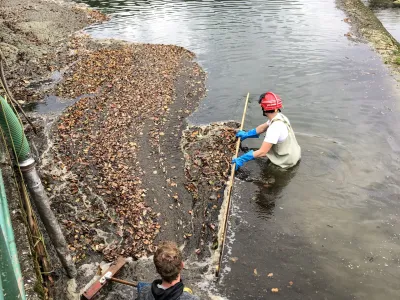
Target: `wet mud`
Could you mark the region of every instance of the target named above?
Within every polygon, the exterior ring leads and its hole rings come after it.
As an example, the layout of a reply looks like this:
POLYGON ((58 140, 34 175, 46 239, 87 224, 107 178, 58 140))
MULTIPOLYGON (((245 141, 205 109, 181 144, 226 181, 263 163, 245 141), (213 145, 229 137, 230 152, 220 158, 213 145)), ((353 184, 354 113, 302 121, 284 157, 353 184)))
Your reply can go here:
MULTIPOLYGON (((1 16, 9 21, 1 23, 4 28, 1 47, 7 62, 7 79, 16 99, 22 104, 36 105, 52 96, 69 106, 63 111, 45 115, 29 114, 39 134, 34 134, 31 126, 26 125, 26 131, 53 209, 67 238, 69 248, 78 267, 78 279, 70 280, 66 277, 44 231, 53 267, 52 277, 55 285, 50 288, 49 296, 55 299, 77 299, 81 291, 96 275, 99 265, 112 261, 120 255, 132 258, 120 274, 124 279, 152 281, 157 276, 152 268, 151 256, 160 240, 175 240, 181 247, 186 261, 185 280, 197 294, 207 298, 208 292, 197 285, 209 271, 209 260, 215 247, 219 211, 234 149, 235 133, 238 124, 233 122, 190 127, 185 120, 195 109, 205 94, 205 74, 194 60, 194 54, 181 47, 164 45, 134 44, 110 40, 94 40, 82 33, 76 31, 91 23, 105 21, 106 16, 70 2, 37 0, 27 2, 2 1, 1 16), (44 31, 39 25, 42 21, 48 24, 44 31)), ((117 294, 122 299, 130 299, 126 292, 127 287, 111 284, 100 297, 109 300, 117 294)))
MULTIPOLYGON (((42 89, 46 89, 46 83, 51 82, 50 77, 54 66, 64 66, 64 60, 59 58, 67 58, 69 54, 66 41, 69 35, 92 23, 107 19, 105 15, 88 9, 86 6, 80 6, 71 1, 0 0, 0 49, 3 61, 5 77, 15 99, 22 105, 32 100, 39 99, 42 89)), ((29 248, 34 245, 26 226, 26 219, 21 205, 18 187, 11 161, 7 151, 1 142, 0 153, 1 161, 7 196, 12 218, 13 228, 16 238, 19 259, 24 280, 25 291, 28 299, 38 299, 45 296, 47 289, 41 285, 40 266, 35 258, 36 254, 29 248)), ((44 127, 41 119, 36 119, 39 132, 44 127)), ((27 127, 27 133, 31 132, 33 128, 27 127)), ((32 149, 35 153, 37 149, 32 149)))
MULTIPOLYGON (((193 60, 194 55, 181 47, 160 45, 114 43, 110 41, 97 43, 84 36, 77 36, 75 40, 78 60, 68 65, 63 74, 63 79, 49 91, 59 98, 68 99, 79 99, 45 127, 35 146, 40 162, 40 168, 54 209, 66 235, 70 250, 79 269, 77 280, 72 283, 65 277, 57 261, 53 259, 56 280, 54 297, 59 299, 76 297, 91 279, 86 270, 93 270, 103 260, 112 261, 121 255, 135 260, 152 254, 160 240, 173 240, 182 246, 185 257, 190 263, 203 262, 203 267, 194 269, 205 273, 208 269, 204 261, 212 255, 211 245, 216 240, 215 233, 218 228, 218 215, 234 145, 236 123, 217 124, 201 127, 188 127, 185 118, 194 111, 205 92, 204 83, 205 74, 193 60)), ((139 271, 128 271, 129 278, 143 276, 139 271)), ((191 272, 191 277, 197 278, 201 273, 191 272)))
POLYGON ((70 35, 90 24, 107 20, 107 16, 71 1, 33 0, 1 0, 0 5, 0 47, 6 61, 6 76, 10 87, 16 99, 22 103, 41 99, 42 95, 40 92, 50 81, 51 74, 54 70, 61 69, 75 54, 69 51, 69 44, 68 39, 70 35))
POLYGON ((233 151, 236 123, 218 124, 202 127, 188 127, 185 119, 197 106, 204 93, 204 73, 193 60, 193 54, 177 46, 127 44, 123 43, 88 52, 64 74, 64 80, 54 88, 57 97, 74 98, 88 94, 66 109, 47 131, 48 144, 40 149, 41 169, 54 208, 66 235, 70 250, 78 266, 80 274, 72 291, 66 291, 66 277, 60 272, 56 290, 56 297, 77 294, 90 280, 81 269, 88 265, 94 266, 104 260, 111 261, 120 255, 136 259, 153 254, 159 240, 173 240, 182 246, 186 258, 191 257, 190 261, 202 261, 211 255, 210 245, 215 239, 215 232, 218 226, 218 213, 233 151))

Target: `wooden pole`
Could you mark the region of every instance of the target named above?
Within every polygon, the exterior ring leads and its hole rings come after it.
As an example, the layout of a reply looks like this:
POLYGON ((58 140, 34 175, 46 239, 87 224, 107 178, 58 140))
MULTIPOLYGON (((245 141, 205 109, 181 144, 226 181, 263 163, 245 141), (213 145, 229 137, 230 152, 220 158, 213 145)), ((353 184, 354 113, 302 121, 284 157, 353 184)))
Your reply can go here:
MULTIPOLYGON (((236 164, 233 164, 232 167, 229 182, 227 194, 226 199, 227 202, 225 214, 225 219, 223 223, 223 233, 221 239, 221 241, 222 245, 220 249, 218 265, 217 264, 215 275, 217 278, 219 275, 220 269, 222 262, 223 253, 225 244, 226 235, 228 224, 228 217, 230 209, 230 202, 231 193, 235 176, 235 172, 236 164)), ((249 92, 247 95, 241 122, 240 130, 243 130, 244 123, 249 97, 249 92)), ((239 137, 236 143, 236 149, 234 158, 236 158, 237 157, 240 146, 240 139, 239 137)))
POLYGON ((137 282, 133 282, 127 281, 120 279, 112 277, 108 279, 111 281, 116 282, 122 284, 131 286, 136 287, 137 287, 138 283, 137 282))

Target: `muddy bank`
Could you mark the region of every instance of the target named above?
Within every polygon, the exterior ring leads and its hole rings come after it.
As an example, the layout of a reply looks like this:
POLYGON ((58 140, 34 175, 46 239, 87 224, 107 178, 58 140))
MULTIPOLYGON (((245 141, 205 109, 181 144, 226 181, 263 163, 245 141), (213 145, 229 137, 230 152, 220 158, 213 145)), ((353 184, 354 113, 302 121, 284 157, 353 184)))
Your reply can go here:
MULTIPOLYGON (((171 184, 178 192, 170 203, 159 201, 152 204, 153 210, 159 212, 159 221, 162 221, 160 232, 156 238, 160 240, 168 239, 178 241, 183 240, 180 247, 184 253, 185 267, 182 274, 185 285, 189 287, 202 299, 219 299, 218 296, 213 295, 209 288, 214 280, 212 255, 214 251, 212 250, 218 229, 218 219, 219 209, 222 203, 223 193, 227 178, 226 173, 230 164, 229 159, 235 138, 234 134, 238 124, 232 122, 224 124, 212 124, 200 127, 196 126, 185 129, 182 134, 176 134, 181 142, 181 154, 174 152, 173 156, 179 160, 170 163, 164 162, 160 168, 154 168, 165 174, 162 170, 163 168, 175 170, 171 175, 174 180, 171 184), (191 193, 185 198, 179 198, 183 191, 191 193), (186 160, 182 161, 182 153, 186 160), (184 216, 189 216, 189 220, 184 216)), ((116 277, 125 280, 150 282, 158 277, 151 256, 136 259, 128 258, 128 262, 121 270, 116 277)), ((110 265, 99 258, 97 262, 93 257, 79 261, 79 275, 76 281, 69 281, 70 286, 74 282, 76 292, 88 287, 90 283, 99 278, 97 270, 100 266, 104 271, 110 265)), ((101 291, 98 299, 133 299, 136 294, 136 289, 128 286, 112 283, 101 291)), ((171 182, 169 178, 162 175, 151 182, 165 184, 171 182)), ((166 192, 163 188, 160 193, 155 189, 151 189, 151 194, 162 197, 166 192)), ((169 155, 168 149, 161 146, 162 153, 169 155)), ((155 158, 156 153, 152 153, 152 158, 155 158)))
POLYGON ((70 35, 90 24, 108 19, 105 15, 89 9, 85 6, 79 5, 72 1, 50 0, 0 0, 0 48, 5 57, 7 64, 7 80, 16 99, 23 102, 37 100, 41 100, 42 95, 39 90, 46 88, 46 83, 51 82, 51 72, 61 69, 74 53, 68 50, 68 39, 70 35))
MULTIPOLYGON (((69 56, 68 51, 61 51, 66 48, 66 40, 70 34, 94 22, 105 20, 105 16, 72 2, 27 0, 0 0, 0 49, 3 56, 5 76, 12 92, 17 100, 22 104, 37 97, 40 93, 39 87, 45 82, 49 82, 53 66, 64 64, 62 60, 56 59, 57 55, 69 56)), ((47 293, 42 284, 40 269, 36 255, 30 248, 30 243, 33 248, 33 239, 27 238, 31 235, 27 231, 25 214, 21 208, 20 196, 11 166, 12 164, 7 153, 2 144, 0 148, 1 168, 3 173, 7 195, 11 212, 13 227, 17 243, 18 254, 24 280, 24 285, 28 299, 37 299, 47 293)))
POLYGON ((396 7, 400 7, 400 1, 398 0, 369 0, 368 2, 368 6, 372 8, 387 8, 396 7))
MULTIPOLYGON (((218 229, 218 215, 234 149, 236 123, 214 124, 210 126, 187 128, 186 117, 194 111, 205 93, 204 80, 206 75, 194 60, 194 54, 180 47, 163 45, 133 44, 109 40, 94 40, 84 34, 74 32, 91 23, 106 20, 105 16, 69 2, 42 0, 28 1, 3 1, 0 13, 3 18, 1 46, 7 61, 7 79, 16 99, 23 103, 39 101, 52 97, 70 106, 60 116, 53 114, 45 116, 30 114, 40 134, 34 135, 30 126, 25 127, 53 208, 65 234, 79 272, 77 280, 68 280, 57 259, 51 244, 44 232, 53 267, 52 277, 54 282, 49 295, 57 299, 76 299, 84 286, 93 278, 100 263, 113 260, 120 255, 134 259, 120 274, 128 280, 152 280, 156 275, 151 267, 151 259, 135 260, 152 255, 159 240, 174 240, 182 247, 188 268, 184 273, 187 283, 200 295, 207 299, 207 292, 199 288, 208 271, 218 229)), ((122 295, 120 299, 131 299, 124 291, 126 287, 111 285, 101 296, 109 299, 116 294, 122 295)))
MULTIPOLYGON (((159 240, 173 240, 182 246, 186 258, 191 257, 190 261, 202 261, 211 256, 210 245, 216 240, 215 236, 218 226, 218 215, 234 145, 236 123, 190 128, 184 131, 187 126, 185 119, 197 106, 204 93, 204 73, 193 59, 193 54, 180 47, 173 46, 115 43, 101 44, 100 49, 90 50, 65 72, 63 81, 53 90, 58 98, 80 98, 77 102, 69 107, 54 123, 48 132, 48 144, 41 149, 41 169, 52 201, 52 205, 62 225, 75 261, 80 268, 77 283, 72 292, 77 294, 91 278, 86 275, 87 265, 95 266, 103 260, 113 261, 119 255, 136 259, 153 254, 159 240)), ((66 281, 60 279, 55 297, 62 297, 68 294, 66 281)))
MULTIPOLYGON (((185 119, 194 110, 205 93, 204 82, 205 74, 194 60, 194 54, 180 47, 161 45, 133 44, 111 41, 94 41, 84 36, 75 37, 78 59, 65 69, 62 81, 49 91, 60 99, 77 101, 56 118, 44 134, 47 139, 47 145, 38 140, 36 148, 41 162, 41 171, 55 211, 65 232, 70 250, 79 269, 76 284, 68 283, 62 272, 58 272, 55 298, 74 297, 90 280, 87 270, 96 266, 103 260, 111 261, 120 255, 136 259, 152 255, 159 240, 173 240, 182 246, 185 258, 204 264, 198 271, 204 272, 208 270, 206 261, 212 254, 212 247, 218 227, 218 214, 233 152, 235 122, 225 125, 217 124, 184 130, 187 126, 185 119)), ((138 277, 143 276, 139 271, 132 272, 138 277)), ((55 267, 60 271, 58 263, 54 261, 55 267)), ((196 278, 202 274, 193 272, 196 278)))
POLYGON ((380 54, 385 63, 390 65, 395 74, 398 76, 400 71, 400 45, 385 28, 370 8, 365 5, 361 0, 337 0, 338 7, 345 11, 348 17, 345 21, 351 24, 351 27, 354 33, 359 37, 367 41, 376 52, 380 54))

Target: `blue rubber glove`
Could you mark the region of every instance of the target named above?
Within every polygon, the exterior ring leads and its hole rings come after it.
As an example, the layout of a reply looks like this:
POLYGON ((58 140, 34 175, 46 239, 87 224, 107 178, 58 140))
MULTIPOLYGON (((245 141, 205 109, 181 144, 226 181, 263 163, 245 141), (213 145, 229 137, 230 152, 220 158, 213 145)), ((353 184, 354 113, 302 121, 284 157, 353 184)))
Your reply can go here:
POLYGON ((239 167, 241 167, 247 162, 255 159, 254 156, 254 151, 252 150, 243 155, 232 160, 232 163, 236 163, 235 170, 238 170, 239 167))
POLYGON ((254 128, 247 132, 243 130, 240 130, 240 131, 236 133, 236 137, 239 137, 241 141, 242 141, 248 138, 258 138, 259 136, 256 131, 256 128, 254 128))

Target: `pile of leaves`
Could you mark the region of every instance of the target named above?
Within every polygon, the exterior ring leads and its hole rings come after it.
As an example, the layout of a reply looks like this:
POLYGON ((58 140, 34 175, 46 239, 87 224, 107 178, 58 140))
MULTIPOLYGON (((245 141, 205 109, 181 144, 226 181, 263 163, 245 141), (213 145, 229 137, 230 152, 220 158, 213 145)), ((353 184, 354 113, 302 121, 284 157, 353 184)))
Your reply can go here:
MULTIPOLYGON (((55 205, 62 219, 70 248, 76 259, 83 258, 88 250, 102 251, 106 258, 112 259, 119 255, 140 257, 154 251, 153 241, 159 230, 160 226, 157 221, 157 214, 144 204, 146 193, 141 181, 142 174, 141 163, 137 158, 138 151, 147 151, 140 148, 138 141, 142 133, 145 121, 150 118, 159 123, 159 115, 167 111, 174 98, 174 84, 183 59, 191 59, 194 55, 181 47, 160 45, 137 44, 133 45, 121 45, 112 49, 101 49, 84 55, 65 75, 65 79, 57 89, 57 96, 68 98, 82 97, 79 101, 67 109, 54 128, 55 148, 60 166, 76 176, 69 180, 69 193, 76 196, 75 201, 66 203, 60 201, 55 205)), ((158 142, 158 135, 154 135, 153 144, 158 142)))
MULTIPOLYGON (((223 200, 226 183, 229 178, 231 167, 231 161, 235 151, 236 138, 235 134, 239 124, 232 122, 223 124, 216 123, 205 126, 194 126, 189 128, 184 131, 182 139, 182 148, 184 152, 185 162, 185 174, 187 181, 186 187, 192 195, 194 200, 193 211, 195 217, 202 220, 203 224, 199 233, 204 247, 209 242, 216 243, 217 241, 218 216, 223 200)), ((214 244, 215 249, 218 244, 214 244)))
POLYGON ((185 174, 188 181, 187 188, 192 194, 194 199, 199 199, 199 184, 207 183, 213 190, 218 191, 224 186, 229 176, 229 172, 231 168, 231 161, 235 152, 236 132, 237 124, 232 122, 227 124, 220 124, 216 123, 208 126, 194 126, 184 130, 182 146, 185 158, 185 174))

